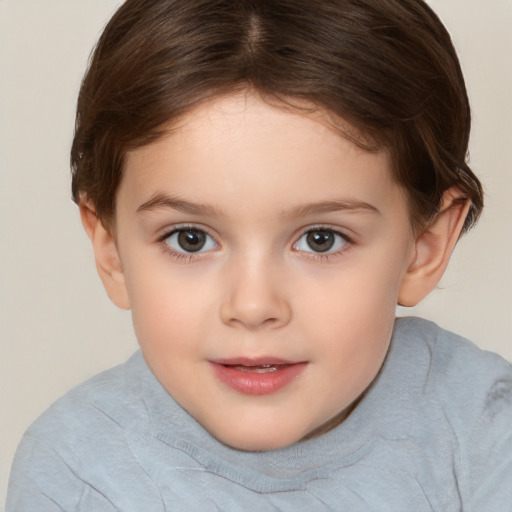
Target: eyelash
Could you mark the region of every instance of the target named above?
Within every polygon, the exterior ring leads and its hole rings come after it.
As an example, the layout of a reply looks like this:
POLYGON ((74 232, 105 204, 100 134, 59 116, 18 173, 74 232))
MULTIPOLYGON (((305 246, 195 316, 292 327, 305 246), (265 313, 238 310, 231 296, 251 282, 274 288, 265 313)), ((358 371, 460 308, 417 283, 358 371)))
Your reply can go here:
POLYGON ((294 250, 297 252, 301 252, 304 257, 311 259, 317 262, 328 262, 334 258, 340 257, 344 255, 346 251, 356 244, 355 243, 352 238, 348 236, 344 233, 330 226, 322 225, 315 226, 310 226, 304 229, 293 245, 294 250), (311 251, 302 251, 295 248, 303 237, 310 233, 319 232, 323 232, 321 231, 334 234, 342 238, 345 244, 339 249, 332 252, 328 252, 324 253, 311 251))
MULTIPOLYGON (((333 258, 342 256, 349 248, 355 244, 351 237, 331 227, 322 225, 305 228, 293 244, 292 249, 296 252, 300 253, 305 257, 312 260, 320 262, 327 262, 333 258), (323 232, 331 233, 342 238, 345 244, 339 249, 332 252, 323 253, 319 252, 301 250, 296 248, 302 238, 310 233, 319 232, 323 232)), ((204 257, 210 250, 186 253, 172 249, 166 241, 174 234, 190 230, 202 232, 213 240, 217 247, 221 245, 216 239, 208 230, 201 226, 191 225, 179 225, 161 235, 156 241, 162 245, 164 252, 176 260, 181 263, 190 263, 204 257)))
POLYGON ((220 246, 215 237, 206 229, 202 226, 192 225, 178 225, 167 231, 158 238, 157 240, 162 246, 165 253, 181 263, 190 263, 201 258, 210 251, 190 252, 182 252, 172 249, 166 241, 174 234, 187 231, 198 231, 203 233, 212 239, 216 246, 220 246))

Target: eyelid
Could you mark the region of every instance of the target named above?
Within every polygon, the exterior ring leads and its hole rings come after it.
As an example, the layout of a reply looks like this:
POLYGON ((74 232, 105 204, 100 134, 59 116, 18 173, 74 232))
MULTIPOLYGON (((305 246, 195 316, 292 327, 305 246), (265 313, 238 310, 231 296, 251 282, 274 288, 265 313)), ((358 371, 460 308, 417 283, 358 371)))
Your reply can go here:
POLYGON ((161 245, 166 253, 177 260, 184 262, 189 262, 203 257, 220 246, 216 235, 212 234, 211 230, 207 227, 200 224, 188 223, 183 223, 164 228, 161 232, 156 241, 161 245), (214 242, 215 247, 210 249, 202 250, 201 249, 196 252, 179 251, 170 246, 166 241, 174 234, 182 231, 186 231, 191 230, 200 231, 206 234, 214 242))
POLYGON ((157 236, 157 241, 162 242, 174 233, 181 231, 191 230, 195 230, 204 232, 214 240, 217 245, 219 245, 218 238, 216 234, 212 233, 211 229, 201 224, 191 223, 181 223, 169 226, 168 226, 159 230, 159 234, 157 236))
POLYGON ((297 241, 303 236, 308 233, 314 231, 329 231, 339 235, 344 238, 347 242, 354 243, 353 236, 347 233, 348 229, 342 228, 328 224, 313 224, 300 229, 295 237, 297 241))
POLYGON ((355 244, 351 236, 348 236, 344 231, 337 227, 319 224, 320 225, 312 225, 301 229, 292 246, 293 250, 303 254, 304 256, 312 259, 325 261, 332 257, 340 256, 346 252, 351 247, 355 244), (342 247, 336 250, 323 252, 317 252, 313 250, 308 251, 297 249, 297 245, 304 236, 311 232, 315 232, 316 231, 326 231, 331 232, 341 237, 345 242, 342 247))

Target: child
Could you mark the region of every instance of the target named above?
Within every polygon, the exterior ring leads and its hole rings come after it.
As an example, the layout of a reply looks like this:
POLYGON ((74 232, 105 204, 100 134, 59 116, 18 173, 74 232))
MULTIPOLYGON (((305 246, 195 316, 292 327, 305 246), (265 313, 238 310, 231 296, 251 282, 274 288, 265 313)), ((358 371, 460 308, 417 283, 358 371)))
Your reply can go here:
POLYGON ((469 107, 460 68, 448 34, 432 11, 421 0, 128 0, 111 19, 98 44, 80 93, 72 154, 73 194, 94 249, 98 271, 110 298, 119 307, 131 310, 140 350, 126 363, 94 378, 63 397, 29 429, 19 448, 11 475, 6 511, 306 510, 503 511, 512 510, 512 377, 509 363, 422 319, 395 320, 395 305, 414 306, 437 285, 460 234, 473 225, 482 209, 482 188, 466 162, 470 124, 469 107))

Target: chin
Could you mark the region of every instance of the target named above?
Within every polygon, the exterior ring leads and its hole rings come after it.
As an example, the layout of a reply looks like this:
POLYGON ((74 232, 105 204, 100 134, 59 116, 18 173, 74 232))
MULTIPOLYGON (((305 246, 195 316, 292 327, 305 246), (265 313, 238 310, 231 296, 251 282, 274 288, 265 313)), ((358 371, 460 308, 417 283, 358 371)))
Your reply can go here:
POLYGON ((285 448, 298 442, 304 437, 304 435, 290 432, 284 432, 280 433, 270 428, 267 433, 258 430, 257 432, 251 431, 241 431, 222 433, 225 435, 218 435, 212 434, 222 443, 234 449, 242 451, 253 452, 270 451, 285 448))

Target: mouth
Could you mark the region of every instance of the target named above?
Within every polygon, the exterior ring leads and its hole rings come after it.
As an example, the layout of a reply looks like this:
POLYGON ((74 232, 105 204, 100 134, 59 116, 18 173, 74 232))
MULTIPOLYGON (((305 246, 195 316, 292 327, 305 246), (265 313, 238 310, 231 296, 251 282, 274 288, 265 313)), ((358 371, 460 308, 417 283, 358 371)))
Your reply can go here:
POLYGON ((307 362, 298 362, 267 358, 263 359, 253 359, 241 358, 239 359, 220 360, 210 361, 210 362, 217 377, 221 382, 237 392, 250 395, 265 395, 275 393, 291 384, 306 369, 307 362))
POLYGON ((281 370, 288 365, 257 365, 253 366, 237 365, 223 365, 237 371, 245 372, 264 373, 268 373, 281 370))

